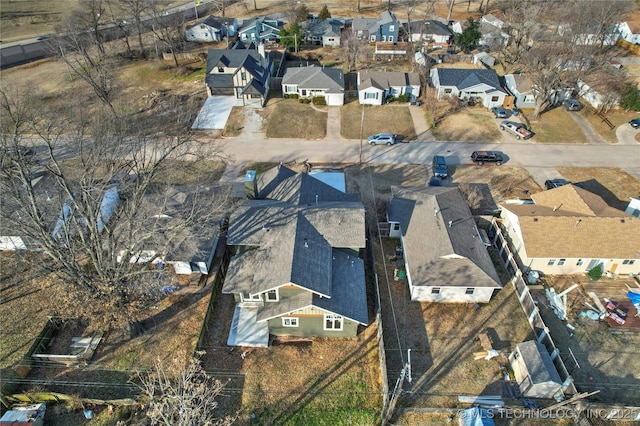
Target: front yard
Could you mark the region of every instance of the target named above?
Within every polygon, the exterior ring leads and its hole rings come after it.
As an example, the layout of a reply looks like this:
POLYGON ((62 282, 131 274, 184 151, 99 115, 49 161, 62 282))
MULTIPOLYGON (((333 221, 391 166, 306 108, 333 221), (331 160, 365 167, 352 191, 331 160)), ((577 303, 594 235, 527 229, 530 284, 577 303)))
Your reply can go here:
POLYGON ((258 113, 265 118, 265 133, 267 138, 294 138, 310 140, 320 139, 324 138, 326 134, 327 118, 327 113, 315 108, 309 104, 302 104, 298 100, 294 99, 271 98, 265 108, 258 113))
POLYGON ((407 104, 397 103, 393 103, 380 106, 362 106, 356 101, 352 101, 341 107, 341 134, 343 138, 350 139, 359 139, 362 137, 365 141, 368 136, 379 133, 391 133, 401 135, 404 141, 412 140, 416 138, 416 134, 412 119, 407 104), (363 120, 363 110, 364 112, 364 123, 363 120), (364 129, 361 133, 361 128, 364 129))

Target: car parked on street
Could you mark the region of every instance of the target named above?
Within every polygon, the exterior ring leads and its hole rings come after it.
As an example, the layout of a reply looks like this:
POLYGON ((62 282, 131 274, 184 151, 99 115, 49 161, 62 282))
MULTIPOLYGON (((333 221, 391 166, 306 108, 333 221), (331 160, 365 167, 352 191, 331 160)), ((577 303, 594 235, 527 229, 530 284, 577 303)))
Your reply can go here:
POLYGON ((563 104, 568 111, 580 111, 583 107, 583 106, 578 100, 574 99, 568 99, 563 102, 563 104))
POLYGON ((390 146, 396 143, 397 139, 396 140, 396 135, 388 133, 378 133, 380 134, 373 135, 368 137, 368 143, 371 145, 385 145, 390 146))
POLYGON ((486 162, 492 162, 497 164, 495 165, 501 165, 504 159, 501 153, 494 151, 474 151, 471 156, 471 160, 477 164, 482 165, 486 162))
POLYGON ((492 107, 491 110, 492 114, 493 113, 496 118, 505 118, 507 117, 507 113, 505 109, 503 107, 499 106, 495 107, 492 107))
POLYGON ((634 129, 638 129, 640 126, 640 118, 636 118, 629 121, 630 126, 634 128, 634 129))
POLYGON ((448 174, 448 171, 444 156, 435 155, 432 161, 432 171, 434 176, 441 178, 447 178, 448 174))

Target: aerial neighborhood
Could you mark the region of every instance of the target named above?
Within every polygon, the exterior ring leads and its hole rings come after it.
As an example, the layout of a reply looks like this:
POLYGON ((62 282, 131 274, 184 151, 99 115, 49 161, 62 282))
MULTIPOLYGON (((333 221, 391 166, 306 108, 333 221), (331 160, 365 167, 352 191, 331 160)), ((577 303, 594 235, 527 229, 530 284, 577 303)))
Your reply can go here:
POLYGON ((55 2, 35 1, 2 3, 0 111, 0 423, 4 425, 228 425, 232 424, 325 425, 521 424, 513 419, 530 419, 535 424, 614 425, 640 423, 640 91, 640 9, 637 2, 438 0, 427 2, 253 1, 55 2))

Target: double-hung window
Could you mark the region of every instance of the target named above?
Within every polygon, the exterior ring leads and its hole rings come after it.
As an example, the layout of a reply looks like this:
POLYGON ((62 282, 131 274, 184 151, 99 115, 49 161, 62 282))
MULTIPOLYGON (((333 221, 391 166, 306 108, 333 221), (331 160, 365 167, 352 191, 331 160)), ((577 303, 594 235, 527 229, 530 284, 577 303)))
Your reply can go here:
POLYGON ((343 317, 338 315, 328 314, 324 316, 324 330, 328 330, 339 331, 343 329, 343 317))

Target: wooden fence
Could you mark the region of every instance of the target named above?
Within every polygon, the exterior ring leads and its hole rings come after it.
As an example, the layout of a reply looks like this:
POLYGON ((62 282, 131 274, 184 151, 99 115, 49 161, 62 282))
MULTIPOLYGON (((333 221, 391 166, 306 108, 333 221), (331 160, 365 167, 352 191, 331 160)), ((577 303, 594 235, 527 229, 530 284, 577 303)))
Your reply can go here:
POLYGON ((532 328, 538 342, 542 343, 548 351, 562 381, 562 388, 565 393, 570 394, 576 394, 577 392, 573 380, 560 356, 560 353, 552 339, 548 328, 539 313, 538 309, 522 276, 522 272, 511 251, 507 240, 504 235, 498 222, 493 217, 491 226, 496 236, 493 243, 498 250, 505 267, 509 273, 513 275, 511 282, 514 287, 517 296, 529 323, 532 328))

